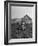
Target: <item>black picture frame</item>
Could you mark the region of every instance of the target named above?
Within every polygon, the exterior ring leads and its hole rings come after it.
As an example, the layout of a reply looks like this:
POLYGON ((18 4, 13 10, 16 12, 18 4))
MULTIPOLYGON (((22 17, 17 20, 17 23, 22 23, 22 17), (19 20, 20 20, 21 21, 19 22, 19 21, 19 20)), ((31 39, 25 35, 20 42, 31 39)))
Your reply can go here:
MULTIPOLYGON (((37 43, 37 2, 25 1, 4 1, 4 43, 5 45, 14 44, 30 44, 37 43), (36 4, 35 7, 35 16, 36 14, 35 19, 35 27, 36 25, 35 32, 35 43, 34 41, 32 42, 22 42, 18 43, 20 42, 16 43, 8 43, 8 4, 9 2, 14 3, 25 3, 36 4), (6 22, 6 28, 5 25, 5 20, 6 22)), ((27 4, 26 6, 28 6, 27 4)), ((20 6, 21 6, 21 5, 20 4, 20 6)), ((24 5, 23 4, 23 6, 24 6, 24 5)), ((31 4, 31 6, 32 6, 32 5, 31 4)))

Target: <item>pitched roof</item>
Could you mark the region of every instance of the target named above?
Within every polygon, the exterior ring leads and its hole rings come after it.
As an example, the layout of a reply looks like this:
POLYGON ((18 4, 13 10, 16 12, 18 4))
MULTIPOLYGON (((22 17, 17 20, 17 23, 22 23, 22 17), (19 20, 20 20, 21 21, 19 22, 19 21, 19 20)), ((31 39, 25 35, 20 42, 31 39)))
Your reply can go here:
POLYGON ((25 15, 24 18, 27 19, 32 20, 28 15, 25 15))

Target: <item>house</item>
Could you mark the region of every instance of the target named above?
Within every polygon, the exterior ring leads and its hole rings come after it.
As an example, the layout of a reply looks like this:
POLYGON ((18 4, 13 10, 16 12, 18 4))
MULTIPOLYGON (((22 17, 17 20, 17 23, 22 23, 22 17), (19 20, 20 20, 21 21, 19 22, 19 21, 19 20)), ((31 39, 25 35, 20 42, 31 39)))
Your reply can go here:
POLYGON ((28 24, 32 23, 32 19, 27 15, 26 15, 22 18, 22 22, 24 22, 28 24))

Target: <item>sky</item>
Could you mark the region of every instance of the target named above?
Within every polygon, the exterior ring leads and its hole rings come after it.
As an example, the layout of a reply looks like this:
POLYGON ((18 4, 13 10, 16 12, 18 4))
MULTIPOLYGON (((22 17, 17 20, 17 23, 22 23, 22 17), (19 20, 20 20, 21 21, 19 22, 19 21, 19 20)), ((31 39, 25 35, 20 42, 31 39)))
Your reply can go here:
POLYGON ((35 14, 35 10, 34 7, 27 7, 15 6, 11 6, 11 19, 17 18, 21 18, 25 16, 26 15, 30 16, 32 19, 34 14, 35 14))

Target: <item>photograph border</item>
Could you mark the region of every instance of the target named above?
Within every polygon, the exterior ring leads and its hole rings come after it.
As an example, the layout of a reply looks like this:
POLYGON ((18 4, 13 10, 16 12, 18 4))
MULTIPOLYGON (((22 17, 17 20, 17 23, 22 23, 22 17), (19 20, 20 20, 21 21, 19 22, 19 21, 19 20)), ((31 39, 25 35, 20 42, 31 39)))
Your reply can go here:
POLYGON ((5 45, 14 44, 26 44, 37 43, 37 2, 25 1, 4 1, 4 43, 5 45), (8 4, 9 2, 14 3, 31 3, 29 4, 33 3, 31 4, 36 4, 35 7, 35 41, 31 42, 24 42, 12 43, 8 43, 8 4), (5 20, 6 22, 6 29, 5 26, 5 20), (6 17, 5 18, 5 16, 6 16, 6 17))

